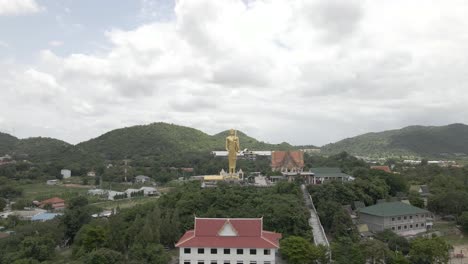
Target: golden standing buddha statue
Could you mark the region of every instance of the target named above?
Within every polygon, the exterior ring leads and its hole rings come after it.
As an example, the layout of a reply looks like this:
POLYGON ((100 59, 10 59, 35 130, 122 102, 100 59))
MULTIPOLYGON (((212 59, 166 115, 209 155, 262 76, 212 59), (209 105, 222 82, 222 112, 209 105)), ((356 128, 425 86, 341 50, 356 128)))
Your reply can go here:
POLYGON ((239 138, 237 137, 237 133, 234 129, 230 129, 228 138, 227 136, 226 139, 226 149, 228 152, 229 167, 229 171, 228 172, 231 176, 235 174, 236 163, 237 157, 237 153, 238 153, 240 149, 239 138))

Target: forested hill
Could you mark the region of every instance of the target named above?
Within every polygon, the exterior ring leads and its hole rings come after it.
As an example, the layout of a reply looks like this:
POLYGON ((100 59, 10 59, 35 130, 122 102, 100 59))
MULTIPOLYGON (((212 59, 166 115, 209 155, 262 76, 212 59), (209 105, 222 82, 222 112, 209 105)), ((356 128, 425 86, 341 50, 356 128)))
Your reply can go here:
POLYGON ((345 139, 322 147, 322 153, 329 154, 333 154, 345 151, 353 155, 370 156, 397 156, 401 155, 406 156, 410 155, 424 157, 450 157, 464 155, 468 155, 468 126, 463 124, 453 124, 445 126, 411 126, 400 129, 374 133, 369 133, 354 137, 345 139))
POLYGON ((5 133, 0 132, 0 156, 2 156, 4 154, 9 153, 14 149, 15 145, 18 141, 19 140, 15 137, 5 133))
MULTIPOLYGON (((153 123, 153 124, 129 127, 114 130, 94 139, 78 144, 77 147, 88 152, 100 153, 107 159, 115 159, 143 157, 147 156, 172 155, 177 155, 192 152, 203 152, 207 153, 213 150, 224 150, 227 131, 212 136, 196 129, 182 126, 164 123, 153 123)), ((290 149, 294 148, 291 145, 284 143, 276 145, 260 142, 253 138, 249 137, 241 132, 237 132, 243 149, 265 150, 290 149)))
MULTIPOLYGON (((112 159, 135 158, 182 155, 187 153, 200 152, 208 153, 213 150, 225 150, 225 140, 228 130, 212 136, 193 128, 164 123, 152 123, 154 124, 135 126, 113 130, 96 138, 74 145, 56 139, 39 137, 23 139, 19 139, 15 137, 4 133, 0 133, 0 156, 6 154, 14 155, 16 158, 34 161, 67 161, 78 162, 83 159, 90 160, 99 157, 103 159, 112 159)), ((289 143, 271 144, 261 142, 239 131, 237 134, 240 139, 242 149, 261 150, 279 150, 294 149, 289 143)))

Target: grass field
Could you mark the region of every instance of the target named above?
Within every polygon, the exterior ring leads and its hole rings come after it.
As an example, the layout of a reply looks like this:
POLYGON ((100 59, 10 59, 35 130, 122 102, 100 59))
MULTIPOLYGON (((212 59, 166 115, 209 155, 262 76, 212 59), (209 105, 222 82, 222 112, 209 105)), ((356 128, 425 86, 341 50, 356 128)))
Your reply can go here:
POLYGON ((56 185, 51 186, 44 183, 37 183, 33 184, 28 184, 19 186, 23 189, 23 198, 30 200, 42 200, 57 196, 65 200, 69 199, 69 198, 87 193, 87 190, 91 188, 91 186, 88 188, 72 186, 56 185))
POLYGON ((441 222, 435 222, 433 230, 438 231, 442 233, 442 238, 443 238, 449 243, 452 245, 467 245, 468 243, 468 234, 465 234, 457 228, 455 223, 453 222, 439 221, 441 222))
POLYGON ((156 201, 158 197, 139 197, 137 198, 127 199, 111 201, 107 201, 94 203, 94 205, 103 209, 110 210, 114 208, 120 207, 121 209, 128 208, 132 207, 136 205, 142 204, 153 201, 156 201))

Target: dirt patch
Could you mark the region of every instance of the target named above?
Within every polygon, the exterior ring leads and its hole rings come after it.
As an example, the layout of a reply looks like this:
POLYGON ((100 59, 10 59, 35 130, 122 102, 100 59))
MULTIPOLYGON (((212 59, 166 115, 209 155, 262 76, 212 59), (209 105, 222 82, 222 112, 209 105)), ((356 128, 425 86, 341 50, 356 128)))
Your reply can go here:
POLYGON ((468 244, 464 244, 466 245, 459 245, 453 246, 454 248, 453 252, 451 252, 451 259, 452 259, 451 263, 468 264, 468 244), (458 254, 463 254, 464 256, 464 258, 457 258, 456 255, 458 254))

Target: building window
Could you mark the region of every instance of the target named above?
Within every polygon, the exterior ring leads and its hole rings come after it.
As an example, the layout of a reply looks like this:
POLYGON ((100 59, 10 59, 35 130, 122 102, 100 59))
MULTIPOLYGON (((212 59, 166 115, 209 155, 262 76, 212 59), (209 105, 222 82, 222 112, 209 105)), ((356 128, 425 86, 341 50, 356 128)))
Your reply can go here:
POLYGON ((250 261, 250 264, 257 264, 257 262, 255 261, 250 261))
POLYGON ((404 220, 408 219, 407 218, 407 216, 404 216, 404 220))
POLYGON ((190 260, 184 260, 184 264, 191 264, 190 260))
POLYGON ((411 225, 410 223, 410 229, 414 228, 413 227, 412 223, 411 225))
POLYGON ((409 219, 413 219, 413 216, 409 216, 409 219))
POLYGON ((271 254, 271 250, 269 249, 264 249, 264 255, 270 255, 271 254))
POLYGON ((405 224, 404 229, 407 229, 407 225, 406 226, 405 224))
POLYGON ((209 263, 212 264, 217 264, 217 261, 215 260, 213 260, 209 263))
POLYGON ((217 254, 217 248, 211 248, 211 254, 217 254))
POLYGON ((250 255, 256 255, 257 254, 257 250, 255 249, 250 249, 250 255))
POLYGON ((269 261, 264 261, 264 264, 271 264, 271 262, 269 261))
POLYGON ((243 264, 243 261, 239 260, 235 263, 238 264, 243 264))
POLYGON ((401 226, 398 226, 398 230, 401 230, 401 226))
POLYGON ((230 249, 224 249, 224 254, 230 254, 230 249))
POLYGON ((401 217, 398 217, 398 220, 401 220, 401 217))
POLYGON ((190 254, 191 253, 191 249, 189 248, 184 248, 184 253, 186 254, 190 254))
POLYGON ((237 253, 238 255, 242 255, 243 253, 243 249, 237 249, 237 253))
POLYGON ((419 224, 417 222, 415 226, 417 229, 419 226, 419 224))
POLYGON ((391 229, 394 231, 395 229, 394 225, 391 229))
POLYGON ((197 250, 198 254, 204 254, 204 248, 198 248, 198 252, 197 250))
POLYGON ((199 260, 198 259, 197 264, 204 264, 204 261, 203 260, 199 260))
POLYGON ((222 263, 226 264, 230 264, 230 261, 226 260, 222 263))
POLYGON ((392 217, 392 221, 395 221, 395 219, 396 218, 392 217))

